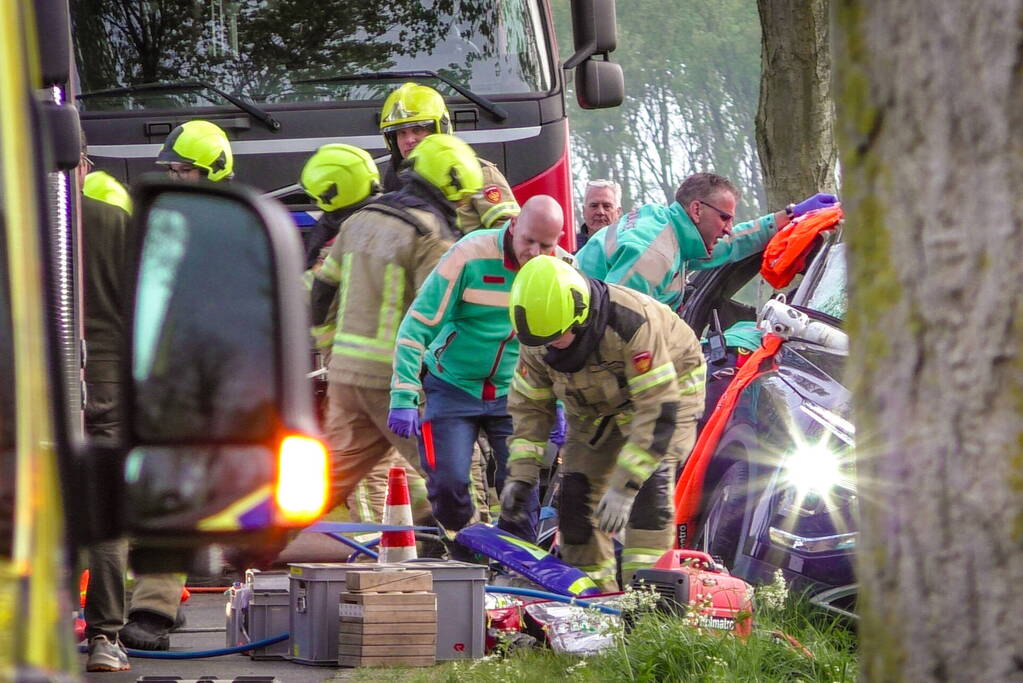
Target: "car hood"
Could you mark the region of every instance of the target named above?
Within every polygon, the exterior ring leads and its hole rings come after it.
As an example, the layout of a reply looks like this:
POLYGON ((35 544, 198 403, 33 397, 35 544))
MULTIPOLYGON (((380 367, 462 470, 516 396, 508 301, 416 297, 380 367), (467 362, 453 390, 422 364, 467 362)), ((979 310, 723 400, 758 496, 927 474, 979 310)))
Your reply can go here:
POLYGON ((826 350, 821 347, 795 342, 787 342, 781 346, 777 374, 797 394, 804 400, 818 405, 851 421, 851 399, 849 390, 844 384, 844 377, 847 355, 826 350))

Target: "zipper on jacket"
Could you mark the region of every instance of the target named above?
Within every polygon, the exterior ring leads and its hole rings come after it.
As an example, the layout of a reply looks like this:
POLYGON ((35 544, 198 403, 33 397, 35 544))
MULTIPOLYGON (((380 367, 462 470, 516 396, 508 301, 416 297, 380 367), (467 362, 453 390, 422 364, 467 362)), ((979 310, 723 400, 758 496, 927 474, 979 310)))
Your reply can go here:
POLYGON ((448 336, 442 345, 436 349, 434 353, 438 371, 442 373, 444 372, 443 366, 441 362, 441 357, 448 347, 450 346, 457 334, 457 330, 453 330, 448 336))
POLYGON ((493 363, 489 373, 482 383, 482 392, 481 396, 482 400, 491 401, 496 400, 496 387, 492 381, 492 379, 498 369, 505 349, 508 342, 516 336, 513 330, 500 344, 493 363))

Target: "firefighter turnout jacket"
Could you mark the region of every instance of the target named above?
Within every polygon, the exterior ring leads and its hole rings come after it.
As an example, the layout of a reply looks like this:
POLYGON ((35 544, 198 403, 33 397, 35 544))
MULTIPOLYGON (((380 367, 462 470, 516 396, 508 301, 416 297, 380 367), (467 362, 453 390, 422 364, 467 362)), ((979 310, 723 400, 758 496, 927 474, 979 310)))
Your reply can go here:
POLYGON ((605 431, 617 427, 625 438, 608 482, 612 488, 638 490, 680 438, 691 446, 696 420, 703 412, 706 367, 697 336, 673 311, 649 297, 622 286, 590 281, 591 299, 606 309, 593 308, 588 324, 596 327, 579 333, 597 336, 589 351, 570 368, 555 369, 551 364, 553 351, 543 346, 522 348, 507 404, 515 425, 510 439, 509 478, 529 483, 537 481, 548 436, 556 415, 556 399, 563 402, 573 440, 592 445, 601 441, 605 431))
POLYGON ((315 273, 312 291, 313 336, 333 325, 335 329, 328 370, 331 381, 375 389, 386 389, 390 386, 395 336, 403 315, 430 272, 451 243, 444 236, 448 230, 437 215, 428 210, 408 207, 399 208, 374 202, 355 213, 343 223, 324 263, 315 273), (336 295, 336 315, 330 315, 336 295))
MULTIPOLYGON (((420 379, 423 364, 435 376, 482 400, 492 400, 506 395, 519 354, 519 345, 514 335, 508 312, 509 291, 518 265, 511 251, 510 223, 501 228, 477 230, 459 240, 444 256, 426 281, 401 323, 395 348, 393 380, 391 386, 391 408, 417 408, 422 387, 420 379)), ((572 263, 573 256, 556 246, 556 256, 572 263)))
POLYGON ((680 204, 674 201, 669 207, 652 204, 645 205, 626 214, 617 223, 593 235, 577 253, 578 267, 587 275, 609 283, 621 284, 651 296, 675 310, 679 310, 683 302, 686 271, 708 269, 739 260, 761 251, 777 230, 773 213, 734 226, 731 235, 720 240, 709 255, 698 229, 680 204))

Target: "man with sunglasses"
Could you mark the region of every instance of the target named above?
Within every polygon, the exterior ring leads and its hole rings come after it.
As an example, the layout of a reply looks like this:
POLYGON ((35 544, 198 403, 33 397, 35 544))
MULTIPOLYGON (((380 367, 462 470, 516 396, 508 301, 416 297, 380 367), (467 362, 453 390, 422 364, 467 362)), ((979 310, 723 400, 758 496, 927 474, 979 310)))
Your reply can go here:
POLYGON ((578 266, 587 275, 611 283, 621 284, 649 295, 677 311, 682 307, 687 269, 708 269, 740 260, 763 250, 770 238, 794 218, 813 210, 831 206, 838 201, 834 194, 818 193, 797 204, 791 204, 784 210, 733 226, 734 214, 740 193, 726 177, 710 173, 697 173, 686 179, 676 193, 674 202, 666 207, 650 204, 634 209, 617 223, 595 234, 577 254, 578 266))

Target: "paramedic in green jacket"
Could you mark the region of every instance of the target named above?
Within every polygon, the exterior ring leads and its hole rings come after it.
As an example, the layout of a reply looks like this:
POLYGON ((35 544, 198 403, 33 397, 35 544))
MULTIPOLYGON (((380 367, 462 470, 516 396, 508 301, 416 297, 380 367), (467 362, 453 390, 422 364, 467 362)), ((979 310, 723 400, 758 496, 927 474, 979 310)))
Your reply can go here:
POLYGON ((740 260, 763 250, 770 238, 793 218, 813 210, 833 205, 838 201, 834 194, 818 193, 797 204, 791 204, 784 210, 733 226, 734 214, 740 193, 726 177, 710 173, 697 173, 686 179, 676 192, 675 201, 666 207, 650 204, 634 209, 614 224, 594 235, 576 255, 579 269, 589 276, 606 282, 624 285, 651 296, 677 311, 681 310, 687 269, 708 269, 740 260))
MULTIPOLYGON (((507 439, 513 426, 507 408, 507 394, 520 349, 508 316, 508 297, 516 270, 530 259, 540 254, 555 255, 571 262, 572 256, 556 246, 563 228, 563 211, 554 198, 543 195, 531 198, 523 205, 521 214, 501 228, 477 230, 463 237, 447 252, 421 288, 399 327, 396 340, 388 425, 401 436, 420 435, 420 452, 434 515, 449 536, 478 519, 470 491, 470 465, 477 433, 483 428, 494 451, 498 467, 496 479, 498 493, 502 489, 508 455, 507 439), (425 392, 425 406, 421 427, 419 408, 421 392, 425 392)), ((524 493, 522 504, 527 512, 523 521, 503 527, 525 540, 535 540, 539 503, 536 487, 524 493)), ((463 548, 448 543, 455 559, 468 559, 463 548)))

